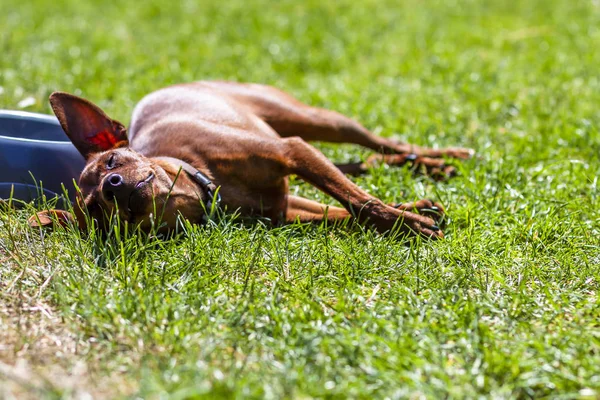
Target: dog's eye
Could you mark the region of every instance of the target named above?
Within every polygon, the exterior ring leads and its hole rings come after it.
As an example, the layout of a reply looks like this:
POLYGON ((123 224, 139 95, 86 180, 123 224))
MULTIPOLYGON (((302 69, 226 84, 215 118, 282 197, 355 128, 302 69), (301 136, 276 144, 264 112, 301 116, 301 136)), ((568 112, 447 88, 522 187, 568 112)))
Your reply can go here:
POLYGON ((115 161, 115 154, 111 154, 111 155, 108 160, 106 164, 106 168, 109 170, 114 168, 116 166, 115 161))

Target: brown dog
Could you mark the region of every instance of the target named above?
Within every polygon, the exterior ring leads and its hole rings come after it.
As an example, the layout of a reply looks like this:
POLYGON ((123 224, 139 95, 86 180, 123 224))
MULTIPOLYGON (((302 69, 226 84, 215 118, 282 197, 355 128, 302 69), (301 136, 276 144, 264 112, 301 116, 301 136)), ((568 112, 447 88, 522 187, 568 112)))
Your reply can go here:
MULTIPOLYGON (((465 159, 473 154, 472 150, 457 148, 436 150, 401 144, 374 135, 358 123, 337 113, 304 105, 284 92, 265 85, 224 82, 199 82, 166 87, 147 96, 135 107, 128 136, 123 124, 109 118, 101 109, 86 100, 58 91, 50 96, 50 103, 65 132, 87 161, 79 182, 82 197, 75 208, 77 222, 83 227, 86 220, 83 208, 94 218, 101 222, 109 215, 117 215, 147 231, 158 217, 168 229, 176 226, 178 214, 198 224, 204 220, 208 208, 222 198, 221 206, 229 210, 237 210, 243 215, 261 215, 277 222, 339 220, 353 217, 369 223, 383 233, 396 225, 407 233, 439 238, 444 236, 437 224, 443 212, 442 206, 429 200, 391 206, 366 193, 346 177, 344 173, 357 174, 366 172, 369 163, 380 161, 396 165, 412 162, 435 175, 452 173, 454 168, 444 165, 443 156, 465 159), (334 165, 306 141, 321 141, 358 144, 382 153, 364 163, 334 165), (311 200, 287 194, 289 174, 295 174, 336 199, 344 208, 327 206, 311 200)), ((47 213, 39 213, 36 221, 49 222, 47 213)), ((69 218, 62 212, 60 218, 69 218)))

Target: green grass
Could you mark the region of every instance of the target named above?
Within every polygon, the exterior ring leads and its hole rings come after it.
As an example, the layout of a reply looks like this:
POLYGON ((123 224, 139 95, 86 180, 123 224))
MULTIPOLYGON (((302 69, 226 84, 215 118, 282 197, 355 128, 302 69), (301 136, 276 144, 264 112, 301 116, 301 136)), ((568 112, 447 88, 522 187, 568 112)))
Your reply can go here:
MULTIPOLYGON (((95 397, 187 398, 200 397, 440 398, 444 397, 557 398, 600 397, 600 223, 598 183, 600 144, 600 4, 594 0, 487 1, 315 1, 139 2, 27 1, 3 0, 0 21, 0 108, 16 109, 24 98, 36 99, 29 111, 50 112, 46 99, 51 91, 64 90, 85 96, 125 123, 140 97, 168 84, 203 79, 226 79, 274 84, 306 102, 350 114, 379 134, 419 144, 473 147, 479 155, 460 166, 461 176, 443 184, 411 175, 409 170, 380 167, 355 181, 386 202, 432 197, 445 203, 449 217, 445 241, 407 243, 360 228, 295 225, 273 228, 261 222, 242 224, 228 218, 205 227, 188 227, 188 234, 165 242, 138 235, 102 239, 68 229, 41 233, 25 226, 33 208, 0 211, 0 395, 58 398, 90 393, 95 397)), ((368 157, 369 153, 354 146, 318 146, 335 161, 368 157)), ((331 203, 321 192, 294 179, 291 191, 331 203)))

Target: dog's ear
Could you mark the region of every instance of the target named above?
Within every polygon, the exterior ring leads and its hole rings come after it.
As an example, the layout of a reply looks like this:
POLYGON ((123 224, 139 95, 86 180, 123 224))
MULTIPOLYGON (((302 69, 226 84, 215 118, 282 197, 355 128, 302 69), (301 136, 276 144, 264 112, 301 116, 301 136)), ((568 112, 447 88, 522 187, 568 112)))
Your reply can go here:
POLYGON ((66 211, 62 210, 55 209, 53 210, 47 210, 38 212, 32 216, 28 220, 28 226, 35 228, 42 227, 46 227, 51 228, 57 225, 65 226, 76 221, 72 214, 66 211))
POLYGON ((127 146, 128 144, 126 130, 122 124, 108 117, 99 107, 88 101, 79 97, 63 92, 53 92, 49 98, 51 106, 63 129, 71 141, 86 160, 93 154, 111 149, 111 148, 127 146))

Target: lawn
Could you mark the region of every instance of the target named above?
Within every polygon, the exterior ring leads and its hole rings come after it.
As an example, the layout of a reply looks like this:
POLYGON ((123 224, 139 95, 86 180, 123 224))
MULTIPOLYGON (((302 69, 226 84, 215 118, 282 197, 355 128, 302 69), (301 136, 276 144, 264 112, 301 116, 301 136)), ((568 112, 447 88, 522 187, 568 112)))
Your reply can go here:
MULTIPOLYGON (((164 241, 137 234, 102 238, 70 229, 42 232, 27 228, 26 220, 34 208, 0 210, 0 397, 65 398, 89 395, 95 398, 461 398, 600 397, 600 201, 597 176, 600 170, 600 4, 597 0, 453 1, 382 0, 298 1, 237 0, 218 2, 148 0, 144 2, 54 0, 3 0, 0 15, 0 108, 50 113, 47 98, 54 89, 86 96, 125 124, 136 102, 147 93, 169 84, 204 79, 222 79, 268 83, 289 91, 304 102, 336 110, 356 118, 378 134, 423 145, 472 147, 478 156, 459 165, 460 176, 443 183, 412 174, 408 168, 377 167, 356 182, 386 202, 432 197, 446 205, 449 218, 444 241, 406 241, 357 226, 293 225, 273 227, 266 221, 243 222, 227 217, 203 227, 185 226, 186 234, 164 241)), ((355 146, 317 146, 334 161, 365 159, 371 153, 355 146)), ((292 192, 333 204, 325 195, 295 178, 292 192)))

